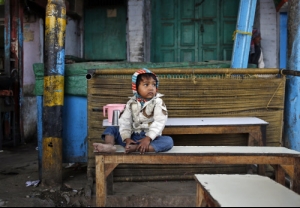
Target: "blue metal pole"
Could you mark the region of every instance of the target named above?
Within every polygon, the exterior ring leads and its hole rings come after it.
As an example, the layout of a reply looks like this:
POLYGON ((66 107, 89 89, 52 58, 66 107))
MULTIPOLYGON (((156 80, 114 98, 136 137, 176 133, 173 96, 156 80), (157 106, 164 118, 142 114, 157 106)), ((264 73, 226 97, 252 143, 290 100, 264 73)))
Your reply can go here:
POLYGON ((233 36, 234 40, 234 44, 232 57, 231 68, 247 68, 248 66, 248 60, 249 56, 250 44, 252 33, 254 19, 256 6, 256 0, 241 0, 240 3, 236 29, 233 36))
MULTIPOLYGON (((299 97, 300 81, 300 77, 294 76, 287 76, 286 87, 285 107, 284 134, 285 146, 291 149, 295 150, 300 151, 300 101, 299 97)), ((297 71, 300 71, 300 9, 300 0, 290 0, 288 7, 289 7, 288 20, 288 67, 286 68, 297 71)))

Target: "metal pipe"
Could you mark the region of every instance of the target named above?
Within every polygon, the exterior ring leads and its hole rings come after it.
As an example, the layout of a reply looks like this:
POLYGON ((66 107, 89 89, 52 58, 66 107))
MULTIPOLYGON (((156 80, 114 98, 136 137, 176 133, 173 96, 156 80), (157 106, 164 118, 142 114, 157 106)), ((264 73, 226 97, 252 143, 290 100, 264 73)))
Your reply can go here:
POLYGON ((241 0, 240 3, 238 18, 237 23, 236 30, 234 34, 234 45, 233 49, 232 58, 231 68, 247 68, 248 64, 250 45, 251 38, 252 34, 253 25, 257 1, 255 0, 241 0))
POLYGON ((45 28, 45 58, 44 81, 43 112, 43 129, 42 154, 42 181, 43 185, 54 186, 61 186, 62 182, 62 110, 64 102, 64 79, 65 67, 64 63, 65 53, 65 41, 66 19, 66 8, 64 0, 48 0, 46 9, 45 28))
MULTIPOLYGON (((260 69, 254 68, 248 69, 244 69, 222 68, 216 68, 218 69, 212 68, 206 68, 208 69, 202 68, 194 68, 196 69, 189 68, 185 69, 181 68, 168 68, 166 69, 162 68, 160 68, 155 69, 150 69, 156 74, 166 74, 164 75, 171 74, 230 74, 228 75, 235 74, 280 74, 282 70, 275 68, 268 68, 260 69)), ((92 71, 89 71, 87 75, 86 76, 87 79, 91 79, 94 75, 130 75, 134 73, 137 69, 96 69, 92 71)))
POLYGON ((11 25, 10 10, 11 12, 10 0, 6 0, 8 1, 5 1, 5 22, 4 35, 5 39, 4 48, 5 46, 4 55, 4 73, 6 76, 10 76, 10 67, 11 45, 11 25))

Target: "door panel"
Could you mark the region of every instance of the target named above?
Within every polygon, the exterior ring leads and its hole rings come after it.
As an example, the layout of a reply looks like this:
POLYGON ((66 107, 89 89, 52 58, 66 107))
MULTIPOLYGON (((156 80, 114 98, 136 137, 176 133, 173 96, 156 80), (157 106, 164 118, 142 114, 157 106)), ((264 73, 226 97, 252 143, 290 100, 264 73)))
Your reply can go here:
POLYGON ((161 7, 161 18, 164 20, 174 20, 175 16, 175 1, 177 0, 169 0, 165 1, 161 1, 160 3, 161 7))
POLYGON ((173 50, 162 50, 162 57, 161 55, 162 59, 161 58, 162 62, 173 62, 173 61, 175 58, 175 51, 173 50))
POLYGON ((90 60, 96 61, 103 60, 114 60, 114 61, 127 59, 126 54, 126 16, 127 12, 126 5, 120 1, 120 4, 114 5, 101 5, 101 2, 99 1, 98 5, 86 8, 85 13, 85 22, 84 39, 85 45, 84 47, 85 59, 90 60))
POLYGON ((180 62, 189 62, 190 60, 194 60, 195 58, 195 52, 194 50, 184 49, 185 50, 181 50, 180 55, 180 62))
POLYGON ((174 44, 175 38, 175 28, 174 24, 164 24, 162 27, 162 35, 163 33, 162 37, 163 39, 162 46, 169 47, 174 47, 175 43, 174 44))
POLYGON ((195 33, 192 31, 195 31, 195 24, 194 24, 190 22, 188 23, 182 23, 180 29, 181 27, 180 33, 181 31, 181 46, 194 46, 195 44, 195 33))
POLYGON ((231 60, 233 43, 232 36, 236 26, 239 4, 239 0, 174 0, 170 1, 152 0, 152 29, 151 62, 164 62, 169 61, 174 62, 191 61, 193 62, 213 60, 231 60))

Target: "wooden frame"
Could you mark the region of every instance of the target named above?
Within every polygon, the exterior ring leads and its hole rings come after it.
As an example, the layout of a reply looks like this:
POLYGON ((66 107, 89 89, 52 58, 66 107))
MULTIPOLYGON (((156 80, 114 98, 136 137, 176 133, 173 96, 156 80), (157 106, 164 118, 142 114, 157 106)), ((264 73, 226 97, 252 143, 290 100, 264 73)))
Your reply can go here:
POLYGON ((159 153, 147 153, 142 155, 138 153, 124 154, 124 149, 121 148, 114 153, 95 153, 96 167, 96 206, 106 206, 107 189, 106 178, 119 164, 212 164, 210 165, 219 164, 258 164, 262 165, 267 164, 275 165, 277 168, 275 170, 276 181, 282 184, 285 182, 285 174, 289 175, 291 179, 291 189, 297 193, 300 193, 300 152, 295 151, 282 147, 277 147, 231 146, 174 146, 170 151, 159 153))

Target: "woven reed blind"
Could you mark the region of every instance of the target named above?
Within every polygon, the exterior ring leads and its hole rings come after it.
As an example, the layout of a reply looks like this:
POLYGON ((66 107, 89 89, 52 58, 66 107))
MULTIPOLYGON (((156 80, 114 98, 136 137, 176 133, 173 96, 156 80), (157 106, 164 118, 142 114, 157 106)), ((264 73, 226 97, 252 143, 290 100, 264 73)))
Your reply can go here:
MULTIPOLYGON (((285 77, 279 77, 273 74, 269 75, 265 75, 247 74, 243 75, 221 74, 173 74, 172 69, 168 69, 170 74, 157 74, 159 78, 159 92, 165 95, 163 99, 168 109, 169 117, 235 117, 254 116, 269 122, 267 129, 267 146, 280 146, 282 142, 283 119, 285 86, 285 77)), ((104 129, 102 125, 103 116, 102 107, 107 104, 112 103, 126 103, 132 94, 131 85, 131 75, 106 74, 95 75, 88 81, 88 167, 94 167, 94 155, 92 145, 95 142, 102 142, 100 138, 104 129)), ((114 172, 114 176, 129 180, 133 178, 161 179, 162 177, 182 179, 183 175, 190 179, 192 173, 215 172, 232 172, 236 173, 245 171, 241 166, 182 166, 182 168, 171 166, 162 167, 139 165, 122 166, 118 166, 114 172)), ((247 145, 247 135, 239 134, 230 135, 178 135, 172 136, 176 145, 213 145, 228 146, 232 145, 239 146, 247 145)))

